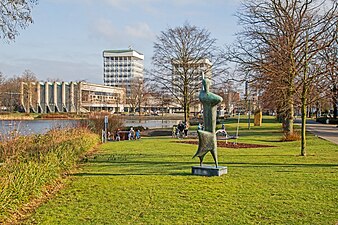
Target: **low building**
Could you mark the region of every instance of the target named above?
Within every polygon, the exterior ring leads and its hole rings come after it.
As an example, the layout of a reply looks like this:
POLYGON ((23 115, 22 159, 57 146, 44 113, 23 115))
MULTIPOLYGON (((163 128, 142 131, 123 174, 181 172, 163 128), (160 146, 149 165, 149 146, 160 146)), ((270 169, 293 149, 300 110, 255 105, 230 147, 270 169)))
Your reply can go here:
POLYGON ((126 101, 126 93, 125 88, 114 87, 110 87, 103 85, 81 82, 21 82, 21 104, 24 112, 46 113, 69 112, 85 112, 103 110, 114 112, 123 112, 126 101))

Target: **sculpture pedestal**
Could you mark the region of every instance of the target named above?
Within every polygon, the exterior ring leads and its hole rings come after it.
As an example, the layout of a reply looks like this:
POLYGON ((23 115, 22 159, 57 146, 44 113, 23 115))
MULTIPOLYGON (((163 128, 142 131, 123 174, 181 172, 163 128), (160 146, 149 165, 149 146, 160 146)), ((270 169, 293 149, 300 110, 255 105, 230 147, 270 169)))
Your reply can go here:
POLYGON ((227 167, 219 166, 217 168, 214 166, 192 166, 192 173, 193 175, 210 176, 220 176, 224 174, 227 174, 227 167))

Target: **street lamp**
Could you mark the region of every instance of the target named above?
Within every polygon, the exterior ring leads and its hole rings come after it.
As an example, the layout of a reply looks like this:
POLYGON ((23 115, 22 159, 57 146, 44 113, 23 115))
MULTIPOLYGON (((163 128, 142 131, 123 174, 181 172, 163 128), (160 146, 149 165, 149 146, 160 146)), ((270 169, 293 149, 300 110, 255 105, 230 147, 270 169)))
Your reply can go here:
POLYGON ((246 81, 245 84, 245 98, 247 102, 248 106, 248 128, 250 131, 250 126, 251 126, 250 122, 251 118, 251 100, 249 91, 248 87, 248 83, 250 82, 246 81))

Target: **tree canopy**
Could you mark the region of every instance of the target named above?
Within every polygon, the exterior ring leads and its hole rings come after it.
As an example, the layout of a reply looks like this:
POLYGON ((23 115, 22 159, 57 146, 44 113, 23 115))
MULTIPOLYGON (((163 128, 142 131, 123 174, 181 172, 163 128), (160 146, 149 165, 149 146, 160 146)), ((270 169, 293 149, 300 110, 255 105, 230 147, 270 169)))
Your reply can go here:
POLYGON ((154 67, 151 72, 152 78, 158 85, 158 87, 168 92, 184 110, 184 121, 189 121, 190 105, 197 100, 196 93, 200 90, 202 77, 204 75, 210 78, 214 78, 221 73, 222 61, 219 53, 219 49, 216 45, 216 39, 211 37, 209 30, 185 23, 184 25, 173 28, 169 28, 161 33, 154 44, 154 54, 152 58, 152 62, 154 67))
POLYGON ((233 49, 229 48, 232 60, 240 64, 243 70, 250 74, 249 79, 263 90, 266 98, 275 104, 278 113, 283 120, 283 127, 286 135, 293 135, 293 123, 295 111, 294 108, 297 103, 302 106, 302 148, 301 155, 305 155, 305 130, 306 110, 309 96, 316 85, 321 84, 320 80, 328 78, 327 71, 320 68, 319 65, 323 63, 320 59, 321 53, 328 49, 332 48, 337 39, 337 1, 297 0, 247 0, 242 2, 242 8, 238 15, 240 23, 243 27, 243 31, 237 34, 238 40, 233 49))
POLYGON ((32 9, 38 2, 38 0, 1 0, 0 3, 0 39, 3 39, 7 41, 13 41, 19 34, 19 29, 24 29, 30 24, 34 22, 31 15, 32 9))

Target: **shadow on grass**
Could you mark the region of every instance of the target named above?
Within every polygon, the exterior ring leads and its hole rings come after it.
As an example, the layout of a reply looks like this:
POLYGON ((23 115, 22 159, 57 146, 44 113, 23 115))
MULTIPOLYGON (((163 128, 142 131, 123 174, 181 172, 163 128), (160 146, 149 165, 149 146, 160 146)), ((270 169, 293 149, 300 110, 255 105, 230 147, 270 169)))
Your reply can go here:
POLYGON ((189 176, 193 175, 191 173, 183 172, 177 173, 179 172, 167 173, 161 173, 155 172, 157 173, 152 173, 148 172, 150 173, 81 173, 71 174, 70 176, 78 177, 82 177, 99 176, 103 176, 101 177, 110 176, 189 176))
POLYGON ((296 164, 298 163, 293 164, 275 163, 256 163, 238 162, 224 162, 224 164, 237 165, 246 165, 244 166, 235 166, 238 167, 314 167, 318 168, 322 167, 327 168, 329 167, 336 168, 338 169, 338 165, 336 164, 296 164))
POLYGON ((180 161, 182 162, 176 161, 143 161, 139 160, 133 161, 113 161, 105 160, 102 160, 98 161, 91 161, 88 163, 92 164, 96 164, 95 167, 98 167, 102 165, 99 164, 106 164, 104 165, 101 166, 111 166, 117 167, 115 166, 140 165, 138 166, 145 165, 151 165, 155 166, 160 165, 172 166, 179 165, 187 165, 187 166, 191 165, 198 164, 198 161, 194 162, 180 161))
POLYGON ((284 143, 281 139, 279 140, 272 140, 260 139, 255 140, 257 141, 269 143, 284 143))
MULTIPOLYGON (((182 161, 178 162, 162 161, 145 161, 137 160, 139 161, 121 162, 100 161, 100 163, 94 162, 89 162, 88 166, 92 166, 94 172, 84 172, 71 174, 70 176, 79 177, 85 177, 98 176, 102 177, 109 176, 193 176, 189 171, 191 166, 199 164, 196 162, 190 162, 182 161), (106 172, 97 172, 95 168, 105 168, 106 172)), ((281 169, 284 168, 296 168, 303 169, 316 168, 314 169, 327 168, 338 169, 337 164, 315 164, 293 163, 272 163, 256 162, 258 163, 250 162, 232 162, 222 161, 218 164, 230 167, 234 170, 237 168, 245 169, 245 168, 249 169, 256 168, 260 169, 269 168, 281 169)), ((206 162, 206 164, 213 165, 213 162, 206 162)), ((293 171, 296 172, 310 172, 308 171, 293 171)), ((285 171, 279 170, 278 172, 283 172, 285 171)), ((292 170, 287 172, 293 172, 292 170)))

